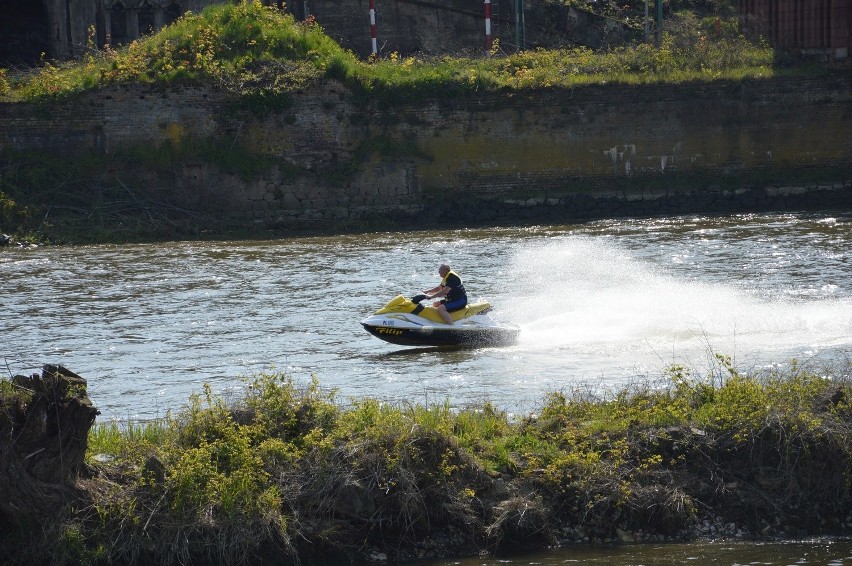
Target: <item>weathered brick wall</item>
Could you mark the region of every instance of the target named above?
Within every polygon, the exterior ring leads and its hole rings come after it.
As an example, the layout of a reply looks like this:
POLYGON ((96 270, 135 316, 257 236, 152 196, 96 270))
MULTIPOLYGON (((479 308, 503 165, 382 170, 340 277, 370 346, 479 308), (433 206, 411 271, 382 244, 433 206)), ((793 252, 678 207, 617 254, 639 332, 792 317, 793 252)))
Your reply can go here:
MULTIPOLYGON (((484 12, 481 0, 379 0, 375 3, 379 52, 385 55, 394 51, 405 53, 421 52, 430 53, 451 53, 474 49, 484 50, 484 12)), ((308 4, 308 13, 314 16, 323 28, 343 46, 365 58, 371 51, 369 0, 352 0, 342 3, 338 0, 311 0, 308 4)), ((297 16, 301 16, 301 6, 295 5, 290 8, 297 16)))
POLYGON ((161 90, 138 86, 120 86, 88 94, 72 102, 62 103, 24 104, 0 103, 0 149, 42 149, 68 153, 91 151, 106 153, 115 148, 139 144, 159 143, 190 134, 200 138, 213 135, 217 127, 222 100, 203 89, 182 88, 161 90))
MULTIPOLYGON (((483 0, 375 0, 379 51, 382 56, 395 51, 405 54, 417 53, 434 54, 481 52, 486 49, 483 0)), ((620 24, 587 11, 557 3, 526 0, 523 17, 526 24, 524 28, 525 48, 583 45, 596 48, 622 42, 628 31, 620 24)), ((369 0, 311 0, 307 2, 291 2, 288 9, 301 20, 308 14, 313 15, 328 34, 335 38, 342 46, 365 58, 371 53, 369 9, 369 0)), ((491 26, 492 36, 505 52, 514 52, 518 46, 514 0, 491 0, 492 17, 491 26)))
POLYGON ((447 109, 434 104, 422 109, 418 115, 432 128, 412 124, 406 134, 417 138, 419 147, 436 159, 420 168, 424 186, 461 186, 491 190, 500 185, 510 187, 532 183, 557 191, 565 180, 598 177, 605 182, 644 173, 661 174, 680 172, 734 173, 742 170, 795 166, 826 166, 851 163, 852 157, 852 95, 848 78, 835 79, 797 79, 671 86, 602 86, 502 98, 494 97, 480 99, 472 112, 470 104, 447 109))
POLYGON ((512 94, 484 94, 450 102, 433 101, 388 109, 356 104, 343 87, 334 82, 296 95, 290 108, 264 117, 233 109, 223 95, 207 89, 180 88, 162 91, 150 86, 116 87, 91 93, 74 102, 45 105, 0 104, 0 149, 96 152, 108 155, 120 147, 186 143, 193 139, 215 138, 226 146, 274 157, 274 164, 250 180, 206 162, 188 163, 164 176, 155 171, 124 170, 121 162, 109 173, 130 182, 193 195, 191 201, 237 219, 279 225, 315 220, 348 221, 401 213, 427 219, 448 216, 464 219, 539 216, 566 218, 614 214, 750 208, 852 205, 848 172, 852 170, 852 77, 832 76, 702 84, 638 86, 612 85, 512 94), (804 185, 791 177, 788 184, 730 189, 731 181, 756 172, 776 174, 804 169, 830 171, 839 177, 804 185))

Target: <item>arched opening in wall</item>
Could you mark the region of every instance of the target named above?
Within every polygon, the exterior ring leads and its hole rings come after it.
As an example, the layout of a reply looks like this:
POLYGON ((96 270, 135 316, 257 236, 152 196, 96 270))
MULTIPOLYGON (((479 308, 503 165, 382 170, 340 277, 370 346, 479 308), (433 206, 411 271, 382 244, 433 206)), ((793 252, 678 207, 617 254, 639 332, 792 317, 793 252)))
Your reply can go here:
POLYGON ((169 25, 176 21, 182 14, 182 9, 180 5, 176 2, 172 2, 164 9, 164 25, 169 25))
POLYGON ((121 2, 114 2, 110 9, 110 35, 109 44, 112 46, 119 46, 124 44, 128 41, 127 28, 127 13, 124 6, 121 2))
POLYGON ((24 0, 0 0, 0 58, 0 67, 8 67, 33 66, 40 62, 42 52, 49 56, 55 56, 50 51, 50 45, 48 39, 48 15, 44 4, 40 1, 24 0))
POLYGON ((146 0, 143 1, 139 8, 137 13, 138 23, 138 30, 141 35, 149 35, 154 33, 155 29, 154 7, 146 0))

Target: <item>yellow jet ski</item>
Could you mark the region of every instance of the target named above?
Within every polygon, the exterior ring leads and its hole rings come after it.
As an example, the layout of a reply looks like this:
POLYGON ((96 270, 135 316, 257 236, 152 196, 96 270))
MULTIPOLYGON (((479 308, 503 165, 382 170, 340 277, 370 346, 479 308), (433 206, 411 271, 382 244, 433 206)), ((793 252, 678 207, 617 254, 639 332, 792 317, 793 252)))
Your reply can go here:
POLYGON ((419 304, 427 296, 421 295, 409 298, 399 295, 361 322, 364 328, 375 337, 393 344, 409 346, 460 346, 469 347, 510 345, 516 341, 520 331, 516 325, 499 323, 489 316, 491 305, 484 301, 469 303, 465 308, 450 313, 454 322, 450 325, 444 323, 436 307, 419 304))

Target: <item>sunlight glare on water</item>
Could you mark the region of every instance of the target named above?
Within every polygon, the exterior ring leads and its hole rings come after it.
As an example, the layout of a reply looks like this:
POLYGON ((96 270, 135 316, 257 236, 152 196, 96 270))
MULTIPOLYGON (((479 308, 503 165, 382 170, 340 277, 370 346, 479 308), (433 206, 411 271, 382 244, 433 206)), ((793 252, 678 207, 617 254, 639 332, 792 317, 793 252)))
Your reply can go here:
POLYGON ((852 300, 846 298, 792 299, 784 295, 771 297, 745 286, 689 279, 659 264, 637 259, 615 242, 583 236, 570 236, 553 241, 529 245, 514 254, 512 272, 525 275, 517 282, 518 294, 510 304, 506 317, 523 322, 520 347, 533 351, 569 350, 575 354, 599 355, 675 363, 699 359, 702 352, 710 350, 738 357, 747 363, 803 346, 812 351, 848 344, 852 328, 852 300))
POLYGON ((339 399, 368 396, 386 400, 461 405, 489 400, 515 414, 536 409, 546 392, 576 387, 604 392, 627 383, 659 381, 670 364, 682 364, 700 377, 719 369, 714 354, 730 356, 739 369, 766 368, 796 359, 819 364, 845 364, 852 345, 852 236, 850 218, 836 215, 771 214, 724 217, 685 217, 607 220, 580 225, 367 234, 245 242, 181 242, 149 245, 11 248, 0 251, 3 340, 0 350, 10 375, 35 373, 46 363, 60 363, 88 380, 90 395, 104 418, 151 418, 179 408, 207 382, 216 394, 239 395, 250 377, 262 371, 282 371, 301 384, 315 376, 323 387, 337 389, 339 399), (437 265, 446 261, 461 275, 471 297, 490 300, 496 318, 521 326, 520 342, 510 347, 455 350, 398 347, 375 339, 358 322, 399 294, 411 296, 438 283, 437 265))

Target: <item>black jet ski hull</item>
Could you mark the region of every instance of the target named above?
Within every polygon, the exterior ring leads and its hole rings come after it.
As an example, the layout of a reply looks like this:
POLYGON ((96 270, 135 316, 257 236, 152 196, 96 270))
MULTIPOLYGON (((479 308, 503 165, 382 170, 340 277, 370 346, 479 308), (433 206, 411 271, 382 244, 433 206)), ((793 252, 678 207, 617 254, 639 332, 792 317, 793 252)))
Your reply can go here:
POLYGON ((390 343, 405 346, 447 346, 470 347, 503 346, 515 343, 519 333, 519 329, 510 327, 502 328, 466 328, 438 327, 406 328, 398 327, 378 326, 362 323, 363 327, 373 336, 390 343))

